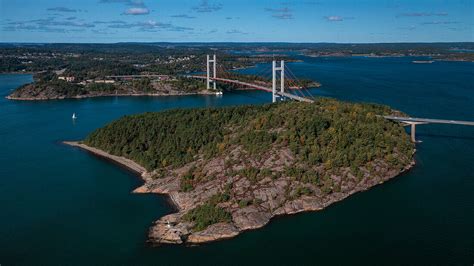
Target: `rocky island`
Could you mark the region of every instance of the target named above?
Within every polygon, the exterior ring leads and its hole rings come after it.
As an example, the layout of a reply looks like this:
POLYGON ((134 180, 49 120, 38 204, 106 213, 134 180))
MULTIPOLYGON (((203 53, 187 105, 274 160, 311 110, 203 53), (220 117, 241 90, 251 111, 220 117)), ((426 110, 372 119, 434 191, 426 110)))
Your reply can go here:
MULTIPOLYGON (((57 74, 48 72, 34 74, 34 82, 29 84, 23 85, 12 92, 6 98, 12 100, 34 101, 43 100, 77 99, 97 97, 116 96, 171 96, 194 95, 215 95, 218 91, 235 89, 238 90, 255 90, 251 88, 232 88, 228 85, 224 84, 219 84, 217 90, 211 89, 208 90, 204 81, 183 76, 177 75, 137 75, 132 78, 128 76, 115 76, 115 79, 97 79, 78 82, 71 77, 58 76, 57 74)), ((227 78, 232 78, 247 82, 271 87, 271 80, 257 76, 249 75, 241 75, 234 73, 227 75, 227 78)), ((322 86, 319 82, 304 79, 294 83, 287 82, 286 86, 291 90, 299 90, 310 87, 315 88, 322 86)))
POLYGON ((314 103, 287 102, 257 106, 245 106, 214 109, 182 109, 128 116, 122 118, 92 133, 83 141, 66 143, 108 158, 126 166, 140 174, 144 181, 143 185, 135 190, 136 193, 158 193, 168 195, 178 211, 161 218, 152 225, 149 231, 149 241, 155 244, 196 244, 233 237, 246 230, 259 228, 265 225, 275 216, 320 210, 355 193, 366 190, 398 175, 413 166, 415 148, 401 125, 384 119, 379 115, 400 114, 387 107, 378 105, 346 103, 330 99, 319 99, 314 103))
POLYGON ((215 91, 207 90, 205 84, 199 81, 187 78, 168 75, 154 75, 150 78, 146 77, 138 79, 99 79, 77 82, 73 82, 71 77, 64 78, 53 73, 40 73, 35 75, 35 82, 19 87, 5 98, 12 100, 29 100, 27 101, 39 100, 79 99, 84 98, 112 96, 169 96, 199 94, 215 94, 215 91))

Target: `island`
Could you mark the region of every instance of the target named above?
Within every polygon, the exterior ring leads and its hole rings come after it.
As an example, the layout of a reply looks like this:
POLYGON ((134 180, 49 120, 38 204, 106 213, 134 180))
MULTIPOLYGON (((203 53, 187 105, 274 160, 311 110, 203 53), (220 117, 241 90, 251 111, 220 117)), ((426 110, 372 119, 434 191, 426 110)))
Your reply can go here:
POLYGON ((234 237, 244 231, 264 227, 273 217, 308 211, 319 211, 356 193, 365 190, 394 178, 414 166, 415 149, 402 125, 383 119, 382 115, 404 115, 386 106, 343 102, 331 99, 321 98, 312 103, 286 102, 254 106, 245 106, 218 108, 180 109, 126 116, 93 132, 82 141, 64 143, 85 150, 123 165, 140 174, 144 181, 143 185, 134 190, 135 193, 156 193, 168 195, 177 212, 159 218, 149 229, 149 241, 154 244, 197 244, 234 237))
POLYGON ((36 101, 41 100, 75 99, 110 96, 168 96, 191 95, 195 94, 212 95, 218 91, 211 90, 207 90, 204 82, 180 76, 160 75, 136 75, 132 78, 128 76, 118 76, 113 79, 100 79, 77 82, 73 82, 71 78, 67 79, 50 73, 41 73, 35 75, 35 82, 24 85, 15 90, 5 98, 12 100, 36 101))
MULTIPOLYGON (((55 75, 40 73, 35 76, 35 82, 21 86, 5 98, 12 100, 34 101, 43 100, 74 99, 113 96, 172 96, 195 95, 214 95, 219 93, 224 90, 256 90, 252 88, 239 87, 235 88, 227 84, 218 84, 216 89, 207 89, 205 81, 177 75, 147 75, 121 76, 114 76, 114 79, 93 80, 83 81, 79 83, 70 82, 55 75)), ((244 75, 236 73, 229 73, 225 77, 242 81, 271 87, 271 79, 253 75, 244 75)), ((322 85, 318 82, 307 79, 301 79, 296 82, 287 80, 284 86, 290 90, 300 90, 308 88, 318 88, 322 85)))

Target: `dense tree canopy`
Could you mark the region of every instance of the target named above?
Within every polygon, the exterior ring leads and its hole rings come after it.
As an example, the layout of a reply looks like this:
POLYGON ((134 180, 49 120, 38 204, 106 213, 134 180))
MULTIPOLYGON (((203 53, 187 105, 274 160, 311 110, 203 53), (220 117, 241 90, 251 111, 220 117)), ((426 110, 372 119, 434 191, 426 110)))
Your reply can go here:
POLYGON ((252 156, 258 157, 272 147, 289 147, 293 154, 303 162, 314 165, 321 164, 328 169, 343 167, 357 168, 377 159, 384 159, 395 165, 403 165, 411 156, 413 148, 403 128, 398 124, 386 120, 378 116, 393 112, 387 107, 377 105, 345 103, 329 99, 320 99, 313 104, 290 102, 257 106, 243 106, 226 108, 180 109, 157 113, 148 113, 124 117, 92 133, 84 142, 89 145, 100 148, 113 154, 130 158, 151 170, 171 166, 178 167, 194 160, 197 154, 209 158, 226 151, 226 147, 239 145, 252 156), (396 154, 407 155, 402 157, 396 154))

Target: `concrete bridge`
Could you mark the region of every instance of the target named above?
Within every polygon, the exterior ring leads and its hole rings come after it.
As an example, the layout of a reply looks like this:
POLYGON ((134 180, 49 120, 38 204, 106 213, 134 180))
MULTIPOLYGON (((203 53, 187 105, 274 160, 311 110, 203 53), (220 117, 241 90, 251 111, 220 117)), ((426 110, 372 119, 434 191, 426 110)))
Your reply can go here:
POLYGON ((468 121, 446 120, 440 119, 418 118, 408 117, 386 116, 382 116, 386 119, 403 123, 411 126, 411 140, 412 142, 416 142, 416 125, 429 124, 444 124, 459 125, 474 126, 474 122, 468 121))

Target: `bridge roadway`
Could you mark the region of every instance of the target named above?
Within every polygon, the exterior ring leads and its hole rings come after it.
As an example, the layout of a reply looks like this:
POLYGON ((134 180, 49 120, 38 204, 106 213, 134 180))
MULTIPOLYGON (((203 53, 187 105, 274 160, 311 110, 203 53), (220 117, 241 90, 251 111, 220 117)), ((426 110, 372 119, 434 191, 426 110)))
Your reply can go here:
POLYGON ((403 123, 407 124, 411 126, 411 141, 415 143, 416 142, 416 125, 429 124, 442 124, 461 125, 474 126, 474 122, 468 121, 445 120, 439 119, 414 118, 410 117, 385 116, 382 116, 386 119, 403 123))
POLYGON ((152 78, 156 78, 168 76, 168 75, 150 74, 146 74, 148 75, 120 75, 106 76, 106 78, 142 78, 147 77, 152 78))
POLYGON ((461 125, 474 126, 474 122, 468 121, 447 120, 437 119, 416 118, 408 117, 387 116, 384 116, 384 118, 391 120, 402 122, 410 124, 412 123, 421 124, 446 124, 461 125))
MULTIPOLYGON (((252 88, 265 91, 271 93, 272 93, 272 88, 266 87, 261 85, 244 82, 236 80, 221 78, 210 78, 210 80, 213 80, 222 82, 230 84, 234 84, 252 88)), ((311 99, 306 98, 295 95, 289 93, 277 91, 276 94, 284 97, 303 102, 313 103, 314 101, 311 99)), ((190 78, 202 79, 206 80, 208 78, 204 76, 186 76, 190 78)))

